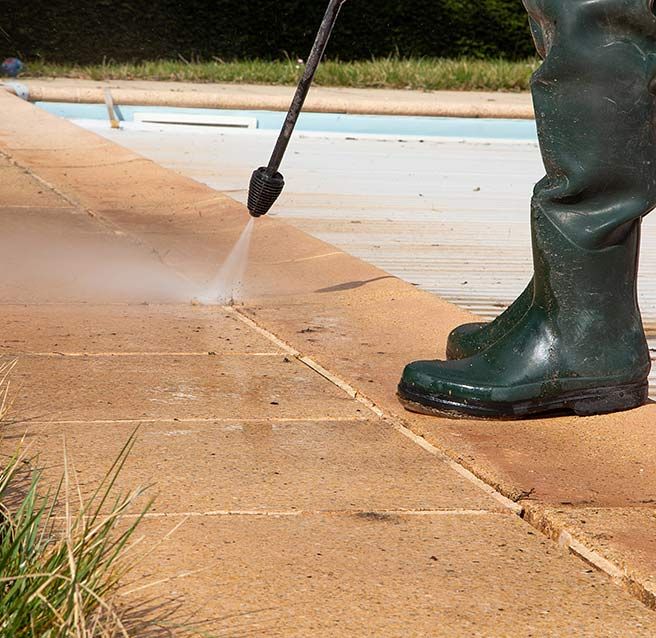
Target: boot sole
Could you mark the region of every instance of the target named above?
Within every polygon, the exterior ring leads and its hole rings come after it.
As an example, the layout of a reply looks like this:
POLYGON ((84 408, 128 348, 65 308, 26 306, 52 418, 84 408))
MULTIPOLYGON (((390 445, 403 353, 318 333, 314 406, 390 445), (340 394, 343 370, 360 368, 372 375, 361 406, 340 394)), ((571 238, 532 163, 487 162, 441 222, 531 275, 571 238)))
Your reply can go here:
POLYGON ((416 392, 401 383, 398 388, 397 395, 402 405, 409 411, 425 415, 464 419, 518 419, 561 412, 572 412, 578 416, 589 416, 629 410, 642 406, 648 401, 648 383, 643 383, 581 390, 564 393, 554 399, 538 399, 513 403, 470 401, 466 403, 435 395, 427 395, 416 392))

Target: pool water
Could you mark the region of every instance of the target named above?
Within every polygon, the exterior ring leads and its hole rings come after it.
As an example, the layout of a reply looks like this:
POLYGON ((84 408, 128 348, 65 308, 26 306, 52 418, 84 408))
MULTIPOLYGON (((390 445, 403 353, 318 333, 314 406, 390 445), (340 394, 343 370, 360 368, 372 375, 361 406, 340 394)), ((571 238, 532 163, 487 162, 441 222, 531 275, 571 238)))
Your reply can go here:
MULTIPOLYGON (((331 133, 346 135, 362 135, 387 137, 479 139, 537 142, 536 122, 529 120, 487 119, 405 116, 389 116, 316 113, 302 113, 296 128, 301 132, 331 133)), ((257 129, 264 131, 279 131, 286 115, 282 112, 250 110, 230 110, 144 106, 118 106, 117 110, 121 119, 126 122, 134 122, 134 113, 162 113, 192 116, 214 115, 227 117, 252 118, 257 121, 257 129)), ((108 121, 107 109, 104 104, 76 104, 49 102, 37 102, 38 106, 53 114, 68 119, 108 121)))

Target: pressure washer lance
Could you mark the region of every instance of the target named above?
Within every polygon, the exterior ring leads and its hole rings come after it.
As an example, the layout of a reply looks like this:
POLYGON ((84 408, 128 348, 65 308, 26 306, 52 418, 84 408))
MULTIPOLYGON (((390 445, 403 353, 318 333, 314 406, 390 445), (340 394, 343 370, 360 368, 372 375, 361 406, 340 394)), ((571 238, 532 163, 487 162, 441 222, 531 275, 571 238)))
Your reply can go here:
POLYGON ((347 0, 330 0, 329 4, 310 54, 303 74, 270 159, 268 166, 258 168, 252 175, 250 182, 247 205, 250 213, 253 217, 259 217, 265 215, 271 208, 280 195, 285 184, 282 174, 278 171, 318 67, 322 59, 342 5, 347 0))

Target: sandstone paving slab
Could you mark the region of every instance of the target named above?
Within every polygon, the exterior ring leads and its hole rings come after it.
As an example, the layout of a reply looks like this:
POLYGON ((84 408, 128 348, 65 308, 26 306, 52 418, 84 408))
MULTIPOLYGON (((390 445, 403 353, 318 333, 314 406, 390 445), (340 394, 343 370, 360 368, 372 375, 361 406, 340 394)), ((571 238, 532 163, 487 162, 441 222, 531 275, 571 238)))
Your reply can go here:
MULTIPOLYGON (((55 168, 59 170, 72 170, 89 167, 87 162, 80 162, 80 144, 59 147, 54 157, 49 143, 43 144, 36 147, 32 145, 13 148, 9 147, 10 151, 19 150, 29 154, 31 170, 39 174, 41 169, 55 168)), ((93 166, 97 168, 116 167, 141 159, 135 153, 123 147, 115 148, 110 144, 97 138, 86 138, 88 143, 85 147, 86 152, 93 152, 95 159, 93 166)))
POLYGON ((428 419, 413 419, 417 430, 429 441, 460 447, 460 441, 467 441, 471 457, 478 464, 491 466, 528 499, 546 504, 609 507, 639 507, 652 502, 656 497, 656 479, 654 426, 656 422, 655 405, 648 406, 622 414, 603 415, 587 418, 568 416, 549 419, 521 421, 492 421, 486 422, 464 421, 446 424, 428 419))
POLYGON ((0 155, 0 183, 2 187, 0 191, 0 209, 7 207, 31 206, 38 207, 70 207, 69 203, 29 175, 27 171, 12 164, 5 158, 0 155))
MULTIPOLYGON (((486 513, 477 515, 388 516, 359 514, 328 516, 254 517, 206 517, 189 519, 134 572, 150 581, 173 578, 147 591, 182 600, 187 609, 196 609, 196 621, 209 620, 204 628, 227 632, 249 631, 254 635, 279 636, 384 636, 503 637, 574 636, 581 638, 652 636, 656 633, 656 616, 629 595, 511 515, 486 513)), ((177 520, 146 521, 143 527, 147 545, 165 536, 177 520)))
POLYGON ((76 166, 80 163, 71 160, 74 152, 76 157, 86 154, 92 154, 97 158, 102 157, 107 164, 116 163, 130 156, 127 151, 112 147, 99 137, 66 120, 50 115, 41 108, 29 102, 17 98, 5 91, 0 94, 0 105, 5 117, 0 132, 0 147, 10 154, 16 152, 33 153, 33 161, 42 165, 56 165, 51 161, 53 154, 46 155, 47 151, 54 151, 62 157, 60 167, 76 166))
POLYGON ((280 347, 247 326, 232 312, 218 306, 142 304, 99 305, 83 304, 36 304, 26 305, 6 304, 1 306, 3 322, 0 338, 0 352, 9 355, 36 353, 77 353, 81 354, 108 353, 124 354, 135 353, 248 353, 252 354, 281 353, 280 347))
POLYGON ((566 507, 550 508, 546 512, 549 516, 551 528, 556 532, 563 530, 610 561, 622 571, 628 584, 644 602, 653 606, 656 599, 656 500, 652 500, 652 505, 627 508, 566 507))
POLYGON ((20 421, 103 420, 143 420, 154 419, 303 417, 311 420, 329 417, 360 417, 368 410, 309 368, 284 356, 264 357, 207 355, 203 357, 170 355, 162 356, 107 357, 102 356, 76 357, 22 356, 12 374, 12 385, 15 397, 12 407, 12 419, 20 421))
MULTIPOLYGON (((117 155, 111 142, 101 149, 92 147, 75 148, 70 151, 70 162, 76 161, 75 165, 65 166, 52 161, 46 166, 34 166, 39 176, 59 190, 63 186, 62 190, 82 206, 93 209, 131 208, 148 210, 155 214, 165 211, 187 212, 192 205, 209 200, 231 202, 228 197, 190 179, 180 176, 179 181, 166 174, 166 170, 153 162, 121 147, 117 155), (97 189, 92 189, 92 183, 96 179, 97 189), (116 162, 111 161, 111 156, 116 156, 116 162)), ((11 153, 18 159, 19 163, 31 166, 43 162, 46 157, 53 158, 52 151, 43 150, 35 151, 10 149, 11 153)), ((69 135, 74 138, 89 136, 93 140, 99 139, 94 134, 82 131, 74 126, 69 135)), ((64 126, 73 126, 65 122, 64 126)))
MULTIPOLYGON (((236 420, 224 422, 189 422, 143 423, 137 430, 135 444, 117 483, 118 489, 127 492, 139 486, 150 486, 146 496, 155 498, 154 511, 170 513, 225 511, 294 511, 483 509, 500 510, 501 506, 479 488, 458 475, 441 461, 381 421, 321 421, 257 422, 236 420)), ((135 424, 115 423, 67 423, 44 425, 21 424, 7 428, 3 433, 2 449, 11 454, 18 445, 26 445, 48 479, 56 483, 63 474, 64 442, 83 492, 88 493, 95 488, 134 430, 135 424)))
POLYGON ((22 163, 35 168, 41 178, 72 196, 84 206, 99 206, 103 201, 107 204, 124 206, 127 201, 134 206, 146 206, 156 210, 161 206, 183 206, 189 203, 211 198, 218 200, 231 201, 228 197, 189 179, 178 176, 171 181, 171 173, 149 160, 110 142, 65 120, 52 115, 3 91, 0 95, 0 102, 4 117, 3 129, 0 133, 0 148, 22 163))
POLYGON ((16 241, 16 237, 20 235, 24 237, 32 233, 42 233, 51 239, 64 241, 71 235, 86 238, 90 235, 106 235, 113 238, 117 235, 100 224, 88 214, 80 209, 68 206, 39 206, 34 204, 27 206, 8 206, 0 208, 0 217, 6 237, 2 241, 6 243, 11 240, 16 241))
POLYGON ((32 149, 39 150, 50 149, 60 151, 74 147, 82 151, 87 146, 95 147, 103 143, 93 136, 81 135, 74 141, 71 135, 71 131, 77 129, 82 133, 81 129, 70 123, 58 118, 50 116, 44 119, 44 110, 24 100, 19 99, 3 90, 0 95, 0 104, 5 117, 0 134, 0 145, 8 150, 23 149, 32 149))
MULTIPOLYGON (((212 276, 236 243, 250 218, 244 207, 233 201, 204 203, 198 212, 192 204, 185 211, 168 204, 155 209, 121 208, 99 208, 99 215, 155 249, 165 262, 198 282, 212 276)), ((381 271, 305 234, 293 227, 271 218, 263 218, 256 221, 252 230, 248 263, 241 298, 246 299, 272 296, 293 299, 297 296, 329 287, 336 281, 366 281, 381 276, 381 271)))

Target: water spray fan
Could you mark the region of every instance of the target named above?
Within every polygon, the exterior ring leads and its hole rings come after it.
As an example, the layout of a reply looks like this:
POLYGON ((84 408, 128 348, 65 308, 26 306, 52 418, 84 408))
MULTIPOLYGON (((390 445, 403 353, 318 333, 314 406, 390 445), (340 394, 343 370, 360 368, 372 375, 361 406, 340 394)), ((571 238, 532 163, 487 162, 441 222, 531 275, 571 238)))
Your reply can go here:
POLYGON ((268 164, 255 170, 250 181, 247 206, 250 213, 253 217, 259 217, 265 215, 272 207, 282 192, 285 184, 284 178, 278 170, 283 158, 317 70, 323 56, 341 8, 346 0, 330 0, 328 7, 323 19, 303 73, 281 131, 268 164))

